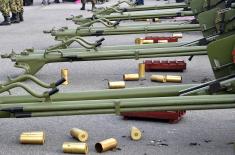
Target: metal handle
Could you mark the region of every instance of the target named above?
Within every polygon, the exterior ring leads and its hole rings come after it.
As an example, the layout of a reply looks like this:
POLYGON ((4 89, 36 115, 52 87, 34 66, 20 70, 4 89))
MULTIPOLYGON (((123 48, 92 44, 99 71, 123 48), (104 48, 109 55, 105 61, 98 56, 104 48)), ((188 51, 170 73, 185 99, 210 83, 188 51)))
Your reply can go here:
POLYGON ((51 91, 47 92, 49 96, 53 95, 58 92, 59 92, 59 89, 57 88, 53 88, 51 91))
POLYGON ((61 78, 61 79, 55 82, 55 86, 58 86, 64 83, 66 80, 65 78, 61 78))
POLYGON ((98 42, 95 47, 98 47, 102 45, 102 42, 98 42))
POLYGON ((15 78, 16 79, 11 79, 9 76, 8 79, 9 81, 3 84, 2 85, 2 86, 6 86, 17 82, 22 82, 28 80, 30 80, 42 87, 47 88, 51 88, 53 87, 52 84, 48 84, 40 80, 34 76, 33 75, 25 74, 23 75, 21 75, 15 78))
MULTIPOLYGON (((97 42, 93 43, 91 43, 87 41, 80 37, 76 36, 77 37, 74 37, 66 41, 64 41, 61 43, 54 46, 52 46, 48 48, 47 47, 47 51, 50 51, 58 49, 64 49, 68 47, 73 43, 75 42, 82 46, 83 47, 87 49, 95 49, 96 45, 97 47, 97 42)), ((104 40, 99 39, 102 41, 104 40)))
POLYGON ((105 39, 106 38, 102 38, 98 40, 97 39, 96 43, 99 43, 104 41, 105 39))

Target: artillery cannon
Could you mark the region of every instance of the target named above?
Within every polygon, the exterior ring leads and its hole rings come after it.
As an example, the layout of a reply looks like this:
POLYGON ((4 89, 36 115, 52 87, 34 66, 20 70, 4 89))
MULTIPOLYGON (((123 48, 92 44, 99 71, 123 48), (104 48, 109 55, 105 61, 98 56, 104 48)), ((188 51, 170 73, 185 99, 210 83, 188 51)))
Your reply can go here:
MULTIPOLYGON (((115 26, 119 22, 115 22, 117 23, 112 25, 115 27, 109 27, 105 28, 101 27, 90 27, 95 23, 90 23, 85 26, 91 26, 89 27, 79 27, 76 29, 72 29, 62 28, 58 30, 51 30, 50 32, 53 37, 54 35, 56 40, 65 41, 70 38, 76 36, 95 36, 112 35, 133 34, 145 33, 162 32, 177 32, 182 31, 180 32, 187 31, 202 31, 205 38, 206 37, 212 35, 214 35, 209 31, 214 31, 214 26, 220 24, 216 21, 218 16, 218 19, 220 15, 224 10, 225 14, 231 14, 231 17, 235 15, 233 15, 234 12, 235 14, 234 9, 222 9, 223 11, 219 11, 221 10, 219 8, 215 8, 201 13, 197 16, 199 23, 200 24, 152 24, 146 25, 124 26, 115 26), (206 35, 206 33, 210 33, 210 35, 206 35), (226 12, 230 12, 231 13, 226 13, 226 12), (208 28, 211 27, 213 28, 208 28)), ((229 20, 229 23, 233 22, 233 19, 227 16, 225 20, 229 20)))
MULTIPOLYGON (((208 45, 208 56, 210 60, 213 72, 214 72, 216 79, 203 84, 189 85, 191 84, 172 86, 166 86, 143 88, 136 88, 120 90, 107 90, 83 92, 71 93, 52 94, 43 98, 28 96, 0 96, 0 117, 15 117, 19 118, 24 117, 34 117, 55 116, 70 115, 93 114, 111 114, 109 113, 119 114, 123 112, 157 111, 170 110, 192 110, 215 109, 235 108, 235 67, 234 58, 235 54, 234 50, 235 38, 235 34, 213 42, 208 45)), ((13 83, 21 81, 21 77, 13 81, 13 83)), ((3 86, 0 90, 8 91, 3 86)), ((12 82, 4 84, 5 86, 13 84, 11 83, 12 82)))
MULTIPOLYGON (((98 19, 104 19, 112 21, 130 20, 147 19, 164 18, 175 17, 192 16, 196 16, 200 13, 214 8, 219 8, 224 9, 227 3, 223 0, 214 0, 210 1, 198 0, 192 0, 188 3, 187 4, 188 8, 191 8, 191 11, 185 11, 184 9, 176 10, 178 11, 172 10, 165 10, 157 11, 159 10, 153 11, 142 11, 128 12, 118 11, 118 9, 116 13, 106 14, 108 15, 100 14, 94 14, 93 16, 86 18, 80 15, 78 16, 74 16, 70 18, 66 18, 67 20, 71 20, 76 24, 80 25, 88 23, 98 19)), ((111 7, 110 10, 115 10, 115 7, 111 7)))
POLYGON ((144 58, 159 57, 182 56, 189 56, 191 57, 195 55, 207 55, 207 47, 201 45, 206 45, 208 42, 234 34, 234 22, 235 10, 233 9, 225 10, 218 12, 217 8, 206 12, 201 13, 198 17, 203 30, 204 36, 208 36, 207 40, 206 38, 190 43, 179 43, 156 45, 139 45, 127 46, 105 47, 99 47, 104 39, 99 40, 94 43, 88 43, 83 39, 78 37, 72 38, 57 45, 50 47, 44 51, 27 50, 19 54, 13 53, 9 55, 2 55, 2 58, 9 58, 15 62, 15 67, 23 68, 27 74, 34 74, 43 67, 46 63, 73 61, 86 61, 103 60, 126 59, 135 59, 144 58), (77 42, 87 49, 78 48, 70 49, 63 49, 68 47, 72 42, 77 42), (204 18, 204 16, 210 14, 210 20, 204 18), (225 18, 220 18, 223 16, 225 18))
POLYGON ((135 4, 128 1, 121 1, 117 3, 116 4, 109 7, 103 8, 98 8, 93 11, 95 15, 108 15, 112 13, 119 13, 121 14, 125 12, 141 11, 154 10, 171 9, 183 8, 185 10, 191 9, 187 7, 189 2, 183 3, 178 3, 166 4, 151 6, 141 6, 135 5, 135 4), (123 7, 120 5, 125 4, 129 6, 127 7, 123 7))

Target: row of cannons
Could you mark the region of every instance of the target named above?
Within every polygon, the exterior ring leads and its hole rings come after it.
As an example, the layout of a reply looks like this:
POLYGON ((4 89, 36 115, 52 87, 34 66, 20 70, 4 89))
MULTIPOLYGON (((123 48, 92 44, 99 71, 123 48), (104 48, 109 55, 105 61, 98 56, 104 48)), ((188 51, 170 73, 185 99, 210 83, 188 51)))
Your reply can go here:
POLYGON ((102 8, 95 10, 91 17, 73 16, 66 19, 71 20, 77 25, 77 29, 63 28, 50 30, 44 32, 52 34, 60 43, 49 47, 45 50, 27 49, 19 53, 15 52, 4 54, 0 57, 13 61, 17 67, 25 70, 25 74, 21 75, 17 78, 11 79, 0 85, 0 93, 7 92, 14 88, 19 87, 27 91, 30 95, 14 96, 15 95, 0 96, 0 117, 36 117, 91 114, 120 114, 124 112, 160 111, 177 110, 194 110, 235 108, 235 51, 234 47, 235 43, 235 10, 232 3, 222 0, 191 0, 184 3, 157 5, 159 6, 136 6, 132 3, 127 1, 120 2, 108 8, 102 8), (123 59, 134 59, 164 57, 188 56, 191 58, 198 55, 207 55, 210 61, 211 67, 215 75, 215 79, 206 83, 200 84, 187 84, 167 86, 140 88, 130 88, 119 90, 105 90, 69 93, 58 93, 58 88, 66 79, 61 79, 56 82, 49 84, 42 81, 34 76, 45 64, 57 62, 86 61, 123 59), (96 36, 117 35, 163 32, 185 32, 188 31, 202 31, 203 38, 189 42, 136 45, 101 46, 106 38, 101 38, 95 42, 89 42, 84 39, 85 36, 96 36), (180 22, 141 24, 143 25, 122 26, 122 21, 129 20, 151 19, 152 20, 185 16, 194 16, 194 20, 180 22), (49 90, 39 94, 22 82, 30 80, 39 86, 49 90), (82 47, 77 48, 70 48, 71 43, 76 43, 82 47))

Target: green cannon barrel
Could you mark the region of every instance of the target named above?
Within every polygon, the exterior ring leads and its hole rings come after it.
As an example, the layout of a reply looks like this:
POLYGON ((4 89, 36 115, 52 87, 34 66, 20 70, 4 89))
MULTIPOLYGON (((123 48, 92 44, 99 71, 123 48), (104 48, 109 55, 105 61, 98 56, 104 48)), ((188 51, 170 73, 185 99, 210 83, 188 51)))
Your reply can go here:
POLYGON ((57 62, 80 61, 106 60, 125 59, 135 59, 146 58, 159 57, 184 56, 201 55, 205 55, 207 54, 206 49, 207 51, 207 46, 191 46, 187 47, 183 47, 165 48, 160 48, 142 49, 138 49, 116 50, 105 51, 87 52, 63 52, 63 49, 51 51, 46 51, 44 54, 35 52, 34 54, 28 55, 21 54, 17 54, 12 57, 11 56, 12 61, 15 61, 15 67, 17 67, 25 69, 26 73, 29 74, 34 74, 42 68, 45 64, 50 63, 57 62))
MULTIPOLYGON (((168 96, 178 96, 180 91, 198 85, 192 84, 186 84, 182 85, 162 86, 153 87, 139 88, 129 88, 118 90, 111 90, 107 89, 107 90, 86 91, 85 91, 73 93, 59 93, 52 96, 51 95, 51 100, 56 102, 59 101, 69 101, 90 100, 97 100, 106 99, 133 98, 155 97, 168 96)), ((0 105, 8 104, 23 103, 37 102, 36 103, 44 102, 44 99, 40 98, 36 98, 31 96, 1 96, 0 99, 0 105)))
POLYGON ((193 12, 191 11, 176 11, 172 10, 174 11, 155 11, 157 12, 152 11, 148 11, 128 12, 124 13, 120 15, 121 14, 100 15, 97 15, 93 17, 88 18, 84 18, 79 16, 80 17, 74 17, 70 19, 76 24, 84 24, 91 21, 95 19, 102 18, 104 18, 112 21, 123 20, 128 20, 145 19, 163 18, 166 17, 175 17, 190 16, 194 16, 193 12))
POLYGON ((162 25, 153 24, 152 26, 150 23, 150 25, 130 27, 120 27, 122 26, 115 28, 96 28, 90 27, 92 28, 73 29, 55 30, 54 29, 51 33, 51 35, 56 37, 54 38, 57 40, 66 40, 73 37, 78 36, 94 36, 113 35, 133 34, 139 34, 144 33, 144 34, 148 33, 167 32, 176 32, 195 31, 201 31, 201 28, 199 24, 190 24, 162 25))
POLYGON ((181 8, 186 8, 189 6, 185 3, 173 3, 169 4, 164 4, 152 6, 141 6, 125 7, 114 7, 114 10, 113 7, 102 9, 95 10, 94 14, 99 15, 97 14, 102 15, 108 15, 112 13, 116 13, 114 12, 118 11, 122 13, 125 12, 142 11, 153 10, 172 9, 181 8))
POLYGON ((114 113, 119 114, 123 112, 133 112, 146 111, 185 110, 195 110, 212 109, 235 108, 235 97, 233 93, 229 95, 209 95, 187 96, 164 97, 148 98, 144 98, 134 99, 136 98, 128 99, 106 100, 97 100, 75 101, 54 102, 48 105, 44 103, 40 104, 36 104, 32 103, 27 105, 15 105, 1 106, 0 109, 4 113, 0 113, 0 117, 6 117, 6 113, 14 113, 13 117, 32 117, 55 116, 71 115, 92 114, 110 114, 114 113))

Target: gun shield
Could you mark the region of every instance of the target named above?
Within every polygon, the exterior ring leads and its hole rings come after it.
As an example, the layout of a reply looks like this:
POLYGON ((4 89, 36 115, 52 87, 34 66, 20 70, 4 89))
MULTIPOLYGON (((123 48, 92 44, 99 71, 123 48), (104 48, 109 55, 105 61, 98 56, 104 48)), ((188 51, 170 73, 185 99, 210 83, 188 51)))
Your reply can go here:
POLYGON ((68 142, 64 142, 62 146, 63 152, 66 153, 70 153, 83 154, 87 154, 88 152, 88 147, 86 143, 76 143, 68 142))
POLYGON ((131 134, 131 139, 136 141, 141 139, 142 135, 141 131, 137 128, 136 127, 132 127, 131 129, 130 136, 131 134))
POLYGON ((82 142, 83 142, 87 141, 88 137, 88 133, 86 131, 76 128, 72 128, 70 131, 71 136, 82 142))
POLYGON ((45 136, 44 132, 40 132, 39 131, 35 132, 23 132, 20 136, 20 143, 23 144, 44 144, 45 140, 45 136))
POLYGON ((118 144, 117 140, 113 138, 109 138, 111 139, 107 139, 95 144, 95 147, 96 151, 100 153, 103 152, 116 148, 118 144))

